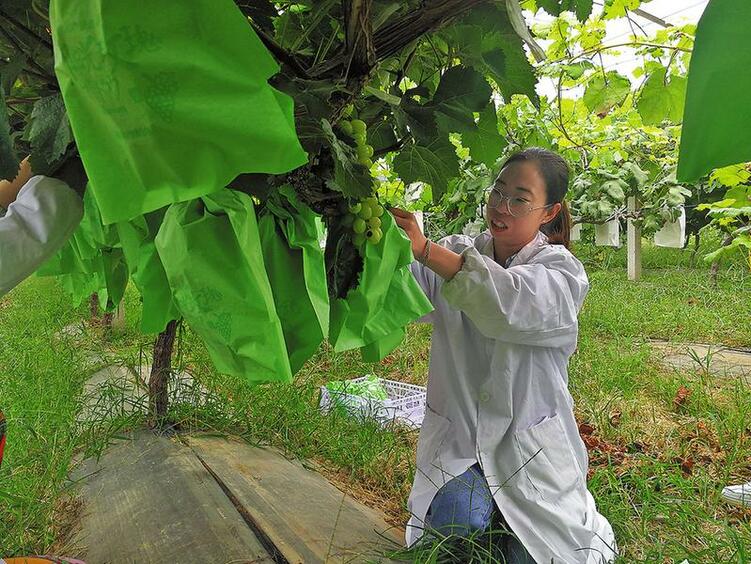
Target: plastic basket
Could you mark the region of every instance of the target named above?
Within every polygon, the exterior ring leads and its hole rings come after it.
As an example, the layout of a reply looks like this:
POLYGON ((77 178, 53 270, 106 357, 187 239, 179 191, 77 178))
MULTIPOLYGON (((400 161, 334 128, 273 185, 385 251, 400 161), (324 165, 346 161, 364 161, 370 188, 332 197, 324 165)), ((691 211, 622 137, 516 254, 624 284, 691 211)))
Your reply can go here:
MULTIPOLYGON (((385 425, 392 422, 398 422, 416 428, 421 427, 425 412, 426 398, 426 387, 379 378, 379 382, 384 386, 388 396, 385 400, 374 399, 344 392, 332 392, 325 386, 321 386, 320 409, 326 413, 336 406, 344 407, 349 414, 365 419, 370 418, 374 419, 385 425)), ((346 381, 355 384, 364 381, 366 376, 346 381)))

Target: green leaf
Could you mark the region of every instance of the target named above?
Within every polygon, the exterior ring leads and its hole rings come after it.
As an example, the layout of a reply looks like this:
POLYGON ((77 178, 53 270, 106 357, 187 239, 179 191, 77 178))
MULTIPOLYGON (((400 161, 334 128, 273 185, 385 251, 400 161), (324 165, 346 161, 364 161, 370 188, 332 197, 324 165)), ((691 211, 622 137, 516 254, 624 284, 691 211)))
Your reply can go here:
POLYGON ((562 66, 567 76, 573 80, 577 80, 582 77, 585 72, 590 69, 594 68, 594 66, 591 62, 587 61, 580 62, 562 66))
POLYGON ((475 127, 473 113, 481 111, 487 105, 492 93, 492 89, 483 76, 475 70, 464 66, 456 66, 449 69, 443 74, 431 104, 437 113, 440 114, 438 123, 448 131, 459 132, 470 130, 475 127))
POLYGON ((499 134, 496 111, 493 101, 480 113, 479 121, 476 127, 472 130, 462 133, 462 145, 469 148, 471 157, 474 161, 481 162, 491 167, 495 164, 496 160, 500 157, 503 150, 507 145, 506 139, 499 134))
POLYGON ((401 98, 371 86, 365 86, 364 91, 373 96, 389 104, 397 106, 401 103, 401 98))
POLYGON ((373 190, 373 181, 366 167, 357 163, 354 149, 343 143, 337 138, 328 120, 322 119, 321 124, 322 132, 331 150, 335 162, 333 182, 329 182, 329 187, 353 198, 361 199, 370 195, 373 190))
POLYGON ((35 103, 32 111, 30 124, 27 130, 27 139, 31 144, 31 157, 30 162, 33 170, 40 174, 48 174, 63 155, 73 139, 70 126, 61 95, 57 94, 40 99, 35 103))
POLYGON ((668 120, 674 123, 678 123, 682 120, 685 101, 687 78, 679 76, 671 76, 666 85, 666 68, 660 68, 649 76, 639 96, 637 108, 645 125, 658 125, 664 120, 668 120))
POLYGON ((547 13, 558 17, 564 11, 575 12, 577 19, 581 22, 586 21, 592 12, 593 4, 593 0, 537 0, 537 6, 544 9, 547 13))
POLYGON ((10 135, 10 128, 8 119, 7 108, 3 91, 0 88, 0 179, 5 179, 12 180, 17 176, 20 164, 15 151, 13 145, 10 135))
POLYGON ((529 61, 521 39, 514 30, 506 10, 494 5, 486 4, 473 9, 463 21, 466 25, 479 27, 481 31, 481 59, 476 64, 482 64, 483 69, 498 86, 505 100, 510 100, 513 94, 525 94, 535 105, 539 105, 539 98, 535 89, 537 81, 533 66, 529 61))
POLYGON ((22 52, 17 52, 12 54, 7 62, 0 58, 0 86, 7 96, 10 94, 11 90, 23 68, 26 63, 26 57, 22 52))
POLYGON ((629 173, 629 175, 633 181, 633 187, 638 189, 644 186, 647 182, 649 177, 647 173, 643 170, 636 164, 632 162, 626 162, 621 165, 622 169, 629 173))
POLYGON ((710 176, 710 179, 719 183, 725 186, 732 187, 748 182, 751 177, 751 173, 746 169, 745 164, 736 164, 715 169, 710 176))
POLYGON ((438 127, 436 121, 435 108, 431 105, 423 105, 410 98, 404 97, 398 110, 395 110, 395 116, 397 120, 397 124, 403 128, 406 126, 418 142, 424 141, 428 142, 433 139, 438 135, 438 127))
POLYGON ((447 188, 449 179, 459 175, 459 162, 453 145, 447 140, 440 138, 427 145, 410 144, 406 147, 394 158, 393 165, 395 170, 406 185, 419 181, 431 184, 434 202, 438 202, 447 188))
POLYGON ((367 142, 373 147, 374 151, 379 151, 395 145, 397 141, 397 138, 390 122, 386 119, 383 119, 373 124, 368 127, 367 138, 367 142))
POLYGON ((625 202, 625 195, 624 188, 628 186, 623 181, 617 180, 610 180, 603 183, 602 188, 612 199, 620 203, 625 202))
POLYGON ((631 84, 629 80, 615 71, 610 71, 605 74, 599 73, 595 74, 588 82, 583 99, 586 106, 591 112, 599 114, 606 113, 615 106, 619 105, 623 102, 630 92, 631 84))
POLYGON ((641 5, 641 0, 606 0, 603 13, 603 19, 614 19, 616 18, 625 17, 628 11, 637 9, 641 5))

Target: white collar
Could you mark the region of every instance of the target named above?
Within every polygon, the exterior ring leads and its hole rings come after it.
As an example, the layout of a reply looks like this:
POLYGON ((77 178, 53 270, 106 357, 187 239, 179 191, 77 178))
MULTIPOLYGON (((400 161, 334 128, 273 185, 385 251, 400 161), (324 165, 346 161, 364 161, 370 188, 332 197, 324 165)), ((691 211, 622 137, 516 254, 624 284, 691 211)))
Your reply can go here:
MULTIPOLYGON (((504 267, 508 268, 514 264, 524 264, 532 257, 541 246, 548 244, 548 237, 539 230, 534 238, 515 254, 508 258, 504 267)), ((480 253, 486 256, 494 257, 493 238, 488 229, 481 235, 487 235, 486 240, 482 242, 479 249, 480 253)))

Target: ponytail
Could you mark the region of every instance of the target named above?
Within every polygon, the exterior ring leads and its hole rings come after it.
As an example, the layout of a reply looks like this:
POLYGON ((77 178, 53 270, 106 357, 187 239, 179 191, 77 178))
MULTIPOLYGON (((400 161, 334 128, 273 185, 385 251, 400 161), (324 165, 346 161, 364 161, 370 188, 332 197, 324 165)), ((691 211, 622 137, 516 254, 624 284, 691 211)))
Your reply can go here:
POLYGON ((572 226, 572 219, 567 202, 564 200, 561 204, 561 209, 554 219, 548 223, 542 226, 541 230, 548 238, 550 244, 563 245, 566 249, 570 249, 570 234, 572 226))

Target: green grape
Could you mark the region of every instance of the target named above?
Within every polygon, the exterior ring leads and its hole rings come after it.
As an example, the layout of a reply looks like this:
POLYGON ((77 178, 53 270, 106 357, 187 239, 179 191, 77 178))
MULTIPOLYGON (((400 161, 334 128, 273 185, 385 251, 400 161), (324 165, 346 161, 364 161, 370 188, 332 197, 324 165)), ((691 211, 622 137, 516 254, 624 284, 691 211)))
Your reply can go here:
POLYGON ((369 220, 373 215, 373 210, 369 205, 365 204, 363 204, 362 208, 359 213, 359 217, 363 220, 369 220))
POLYGON ((366 241, 366 237, 364 233, 357 233, 353 236, 352 240, 354 245, 359 246, 360 246, 366 241))
POLYGON ((368 226, 372 229, 380 228, 382 224, 382 222, 380 218, 375 216, 371 217, 368 221, 368 226))
POLYGON ((367 228, 367 224, 363 218, 355 218, 352 225, 352 230, 357 234, 361 234, 365 232, 367 228))
POLYGON ((360 134, 365 135, 367 130, 367 126, 363 120, 357 119, 353 119, 351 123, 354 134, 360 134))
POLYGON ((352 213, 349 213, 344 216, 342 222, 345 227, 352 227, 354 222, 356 218, 352 213))
POLYGON ((347 120, 342 120, 339 124, 341 129, 346 134, 351 137, 353 134, 353 130, 351 122, 347 120))
POLYGON ((361 146, 366 144, 367 143, 366 139, 366 135, 363 133, 355 133, 354 132, 353 137, 357 146, 361 146))
POLYGON ((358 214, 362 208, 362 204, 359 202, 355 202, 357 203, 351 204, 348 207, 348 211, 353 214, 358 214))
POLYGON ((373 208, 378 205, 378 201, 377 198, 371 196, 363 200, 363 201, 367 203, 367 205, 373 208))
POLYGON ((362 162, 362 161, 370 159, 373 153, 372 148, 368 145, 359 145, 356 150, 358 158, 358 161, 362 162), (367 150, 370 149, 370 151, 367 150))
POLYGON ((372 206, 373 216, 374 217, 379 218, 383 215, 384 211, 384 207, 380 204, 376 204, 376 206, 372 206))
POLYGON ((371 159, 366 159, 362 160, 357 161, 364 166, 369 169, 373 166, 373 163, 371 159))
POLYGON ((378 244, 381 240, 383 234, 381 228, 370 229, 366 234, 366 238, 373 244, 378 244))

